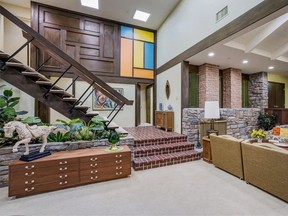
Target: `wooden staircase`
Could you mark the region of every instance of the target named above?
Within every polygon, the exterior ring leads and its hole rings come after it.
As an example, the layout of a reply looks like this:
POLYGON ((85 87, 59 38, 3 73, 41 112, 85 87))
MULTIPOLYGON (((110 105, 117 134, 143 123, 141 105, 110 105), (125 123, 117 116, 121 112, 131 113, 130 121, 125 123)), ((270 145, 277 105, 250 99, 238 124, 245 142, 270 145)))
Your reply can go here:
POLYGON ((173 132, 167 132, 159 129, 152 126, 132 128, 124 128, 128 133, 134 137, 133 157, 133 161, 132 163, 133 167, 136 171, 160 167, 165 166, 197 160, 201 159, 201 152, 194 151, 194 144, 190 142, 187 142, 187 136, 173 132))
POLYGON ((84 105, 84 103, 95 90, 98 90, 116 103, 118 105, 110 112, 106 126, 108 127, 112 121, 124 105, 132 105, 133 101, 129 100, 115 90, 65 53, 27 25, 1 6, 0 7, 0 14, 18 26, 22 31, 23 35, 28 41, 24 44, 12 54, 8 54, 0 51, 0 78, 11 84, 35 98, 41 102, 57 111, 70 119, 77 118, 81 118, 87 122, 94 116, 98 114, 98 112, 86 112, 90 108, 84 105), (33 44, 36 48, 45 52, 49 57, 43 62, 38 62, 38 70, 23 64, 15 59, 15 56, 24 48, 30 44, 33 44), (41 73, 41 67, 52 58, 55 60, 65 68, 56 81, 52 81, 41 73), (74 84, 77 79, 85 81, 90 85, 79 98, 75 98, 72 94, 69 93, 69 88, 74 84), (67 89, 63 89, 58 85, 59 81, 64 77, 68 71, 74 73, 75 78, 67 89), (117 106, 120 106, 120 110, 116 111, 117 106))

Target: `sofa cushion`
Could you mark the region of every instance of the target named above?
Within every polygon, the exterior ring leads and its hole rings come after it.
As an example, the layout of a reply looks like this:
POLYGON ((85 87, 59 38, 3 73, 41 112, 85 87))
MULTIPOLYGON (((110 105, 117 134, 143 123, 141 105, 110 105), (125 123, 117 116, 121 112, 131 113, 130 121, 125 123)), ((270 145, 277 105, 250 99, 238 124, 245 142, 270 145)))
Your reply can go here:
POLYGON ((211 134, 210 136, 210 140, 212 156, 212 162, 215 166, 224 170, 240 178, 243 178, 242 157, 241 154, 241 148, 240 144, 242 140, 243 139, 238 139, 233 137, 229 135, 221 135, 217 136, 211 134))
POLYGON ((278 147, 270 143, 254 143, 242 142, 241 146, 242 146, 243 165, 244 173, 244 177, 245 181, 254 185, 284 200, 287 202, 288 200, 288 150, 278 147))

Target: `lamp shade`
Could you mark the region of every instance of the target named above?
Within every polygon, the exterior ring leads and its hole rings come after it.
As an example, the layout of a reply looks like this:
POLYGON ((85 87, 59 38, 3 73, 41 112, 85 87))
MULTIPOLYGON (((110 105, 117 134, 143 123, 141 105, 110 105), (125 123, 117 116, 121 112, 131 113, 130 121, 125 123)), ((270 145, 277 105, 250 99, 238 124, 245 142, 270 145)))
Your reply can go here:
POLYGON ((220 118, 219 101, 205 101, 204 116, 204 118, 211 119, 218 119, 220 118))

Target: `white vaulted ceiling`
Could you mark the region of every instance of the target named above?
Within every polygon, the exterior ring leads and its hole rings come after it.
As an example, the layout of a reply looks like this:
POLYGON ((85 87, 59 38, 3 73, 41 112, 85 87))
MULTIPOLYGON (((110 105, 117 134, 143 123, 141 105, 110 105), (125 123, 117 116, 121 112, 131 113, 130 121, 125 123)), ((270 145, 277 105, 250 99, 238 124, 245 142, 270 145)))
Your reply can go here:
POLYGON ((221 69, 232 67, 241 69, 243 73, 254 73, 264 71, 288 76, 288 8, 286 7, 284 11, 280 15, 266 23, 252 29, 237 36, 233 36, 207 49, 188 59, 189 63, 195 65, 200 65, 205 63, 209 63, 219 65, 221 69), (213 52, 216 54, 212 58, 208 56, 208 52, 213 52), (247 64, 242 63, 243 60, 248 60, 247 64), (270 66, 274 66, 273 70, 267 68, 270 66))

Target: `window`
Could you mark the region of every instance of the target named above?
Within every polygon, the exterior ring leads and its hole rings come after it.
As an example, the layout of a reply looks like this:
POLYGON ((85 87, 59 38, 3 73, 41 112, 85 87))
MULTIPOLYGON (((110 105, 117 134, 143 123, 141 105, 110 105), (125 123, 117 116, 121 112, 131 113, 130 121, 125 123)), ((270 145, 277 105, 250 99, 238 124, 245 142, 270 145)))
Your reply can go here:
POLYGON ((248 88, 249 84, 249 75, 245 74, 242 74, 242 107, 244 108, 248 108, 249 106, 249 92, 248 88))

